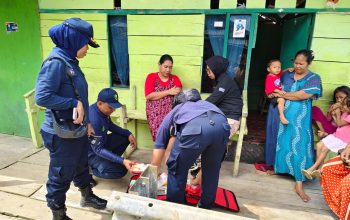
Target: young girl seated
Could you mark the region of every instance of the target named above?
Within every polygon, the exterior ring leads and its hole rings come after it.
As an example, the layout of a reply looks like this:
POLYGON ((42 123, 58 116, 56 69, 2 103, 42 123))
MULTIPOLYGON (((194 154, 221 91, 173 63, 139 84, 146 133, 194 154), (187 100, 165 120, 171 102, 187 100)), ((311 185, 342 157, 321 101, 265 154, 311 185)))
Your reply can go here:
POLYGON ((348 90, 349 92, 349 87, 345 86, 340 86, 335 89, 333 95, 333 104, 330 106, 326 115, 325 116, 318 106, 313 106, 312 109, 312 119, 315 123, 318 129, 318 133, 317 134, 319 138, 322 138, 326 136, 335 132, 337 128, 337 127, 332 117, 332 112, 340 107, 345 97, 350 96, 350 94, 347 94, 348 90))
MULTIPOLYGON (((317 160, 310 168, 306 170, 302 170, 303 175, 310 180, 314 177, 320 177, 321 173, 318 169, 323 163, 323 162, 326 157, 329 150, 336 152, 346 147, 349 142, 350 144, 350 96, 347 96, 344 100, 340 108, 332 111, 332 117, 334 121, 338 127, 334 133, 329 135, 321 140, 321 141, 317 143, 317 160)), ((350 88, 349 90, 350 93, 350 88)))

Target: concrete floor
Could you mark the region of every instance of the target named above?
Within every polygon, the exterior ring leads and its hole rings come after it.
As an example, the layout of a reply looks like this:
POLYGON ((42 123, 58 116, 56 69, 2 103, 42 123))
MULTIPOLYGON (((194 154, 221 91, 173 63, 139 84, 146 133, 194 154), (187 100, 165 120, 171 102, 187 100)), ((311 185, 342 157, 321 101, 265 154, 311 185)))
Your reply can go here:
MULTIPOLYGON (((312 200, 308 203, 303 203, 293 190, 294 182, 292 178, 287 176, 267 176, 265 173, 255 170, 253 165, 241 163, 239 174, 237 178, 232 177, 232 169, 233 163, 224 161, 222 165, 220 177, 219 185, 234 192, 236 196, 241 210, 239 213, 232 213, 235 215, 256 219, 310 219, 327 220, 336 219, 325 203, 323 197, 318 181, 308 182, 305 185, 306 191, 310 196, 312 200)), ((30 139, 0 134, 0 219, 50 219, 51 215, 50 210, 46 207, 45 196, 46 191, 45 184, 47 177, 48 164, 49 160, 48 155, 48 151, 44 149, 38 150, 34 149, 30 139)), ((67 194, 67 203, 69 216, 74 219, 111 219, 112 214, 108 211, 98 211, 86 208, 79 207, 80 194, 77 189, 73 184, 67 194)), ((112 190, 125 192, 129 181, 130 175, 128 175, 119 180, 105 180, 97 179, 98 185, 94 188, 94 192, 101 197, 108 199, 112 190)), ((149 163, 151 156, 151 151, 141 150, 137 150, 130 158, 139 162, 149 163)), ((229 213, 217 208, 214 210, 229 213)))

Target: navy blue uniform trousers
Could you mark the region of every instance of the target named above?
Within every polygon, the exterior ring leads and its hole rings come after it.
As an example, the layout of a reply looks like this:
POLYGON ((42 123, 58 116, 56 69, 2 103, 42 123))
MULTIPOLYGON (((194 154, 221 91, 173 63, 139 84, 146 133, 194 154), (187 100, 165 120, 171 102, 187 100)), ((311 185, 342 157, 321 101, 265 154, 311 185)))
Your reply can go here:
POLYGON ((201 115, 182 125, 180 127, 179 131, 176 136, 176 140, 167 162, 168 170, 167 200, 172 202, 181 203, 185 203, 185 190, 187 179, 189 169, 201 154, 202 180, 202 194, 198 206, 202 208, 211 208, 212 204, 214 203, 218 184, 220 168, 222 160, 223 160, 229 136, 230 126, 228 125, 226 117, 220 114, 212 112, 209 112, 201 115))
POLYGON ((49 150, 50 160, 48 179, 46 186, 47 188, 47 192, 46 197, 48 206, 52 209, 59 209, 64 206, 66 198, 66 194, 73 180, 75 187, 84 188, 89 185, 91 178, 88 168, 88 154, 89 142, 87 136, 74 139, 64 139, 41 130, 41 133, 45 147, 49 150))
MULTIPOLYGON (((91 167, 93 175, 101 178, 110 179, 117 179, 121 178, 127 174, 127 170, 123 164, 116 163, 101 157, 95 154, 89 156, 89 166, 91 167)), ((122 136, 118 134, 112 133, 107 135, 107 142, 105 146, 106 149, 120 156, 123 154, 130 142, 129 143, 128 137, 122 136)))

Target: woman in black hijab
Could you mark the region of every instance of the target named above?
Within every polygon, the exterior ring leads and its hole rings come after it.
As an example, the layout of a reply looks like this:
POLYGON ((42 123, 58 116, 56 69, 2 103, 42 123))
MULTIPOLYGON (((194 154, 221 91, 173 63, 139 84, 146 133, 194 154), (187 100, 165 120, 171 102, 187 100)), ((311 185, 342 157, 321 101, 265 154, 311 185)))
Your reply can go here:
POLYGON ((220 56, 214 56, 205 61, 207 65, 206 70, 209 78, 215 81, 216 84, 214 88, 213 93, 205 100, 216 105, 226 116, 231 127, 230 137, 238 130, 239 126, 239 120, 241 116, 242 112, 242 108, 243 104, 241 91, 237 82, 227 75, 226 71, 229 65, 229 63, 227 59, 220 56))

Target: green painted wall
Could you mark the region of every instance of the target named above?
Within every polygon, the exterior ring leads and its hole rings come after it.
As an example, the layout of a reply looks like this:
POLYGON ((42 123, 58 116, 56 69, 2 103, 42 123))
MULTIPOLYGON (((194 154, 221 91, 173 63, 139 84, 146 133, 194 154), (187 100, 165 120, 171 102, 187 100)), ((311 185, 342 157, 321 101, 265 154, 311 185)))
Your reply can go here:
POLYGON ((114 9, 114 0, 38 0, 40 9, 114 9))
MULTIPOLYGON (((307 0, 305 8, 325 8, 326 6, 326 0, 307 0)), ((336 6, 336 8, 350 8, 350 1, 348 0, 339 0, 339 1, 336 6)))
POLYGON ((344 85, 350 86, 350 34, 349 30, 350 18, 350 13, 318 13, 316 16, 314 32, 311 49, 315 52, 315 60, 310 68, 321 76, 324 91, 323 97, 318 100, 314 104, 321 107, 325 111, 329 106, 332 96, 334 90, 337 86, 344 85))
POLYGON ((219 3, 219 8, 221 9, 232 8, 236 8, 237 2, 236 0, 220 0, 219 3))
POLYGON ((41 57, 40 34, 39 25, 38 6, 36 0, 1 0, 0 3, 0 58, 0 89, 1 87, 0 98, 1 107, 0 110, 0 133, 14 134, 20 136, 30 136, 30 133, 23 95, 34 87, 36 77, 41 64, 41 57), (20 31, 7 33, 5 27, 5 22, 16 22, 20 31))
POLYGON ((121 3, 121 8, 124 9, 210 9, 210 0, 122 0, 121 3))
POLYGON ((110 85, 109 57, 107 37, 107 14, 60 14, 40 13, 40 20, 41 21, 40 28, 40 36, 41 36, 43 59, 45 59, 50 52, 54 45, 48 35, 48 30, 53 26, 60 23, 64 20, 68 18, 75 17, 79 17, 89 22, 93 25, 94 29, 94 37, 101 47, 97 48, 89 48, 88 54, 85 58, 80 60, 80 65, 86 77, 89 84, 89 100, 91 103, 95 101, 98 93, 102 88, 109 87, 110 85))
MULTIPOLYGON (((179 76, 183 83, 184 88, 195 88, 200 89, 201 67, 203 53, 204 35, 204 15, 128 15, 127 19, 128 23, 128 43, 130 63, 130 86, 136 86, 136 110, 145 114, 145 109, 144 82, 149 72, 158 72, 158 62, 161 55, 167 53, 173 56, 174 62, 173 73, 179 76)), ((146 121, 139 120, 136 124, 136 135, 141 148, 152 148, 153 144, 149 130, 146 121)))
POLYGON ((275 3, 275 8, 296 8, 296 0, 276 0, 275 3))
POLYGON ((246 3, 246 7, 249 8, 265 8, 265 6, 266 0, 247 0, 246 3))

